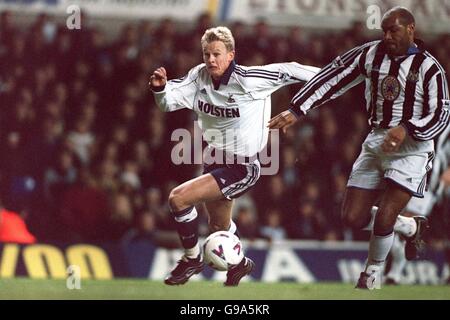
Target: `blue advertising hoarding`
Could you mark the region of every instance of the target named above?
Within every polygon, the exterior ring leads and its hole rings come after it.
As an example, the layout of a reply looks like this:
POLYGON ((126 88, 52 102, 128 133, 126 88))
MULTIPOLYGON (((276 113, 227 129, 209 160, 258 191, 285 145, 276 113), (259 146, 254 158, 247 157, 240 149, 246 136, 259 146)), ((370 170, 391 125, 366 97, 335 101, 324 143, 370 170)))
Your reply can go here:
MULTIPOLYGON (((20 277, 43 278, 66 278, 69 266, 75 265, 80 267, 82 279, 144 278, 154 280, 162 280, 171 269, 182 254, 182 250, 170 250, 158 247, 146 240, 125 244, 104 243, 100 244, 44 244, 22 245, 5 243, 0 245, 0 278, 20 277)), ((326 281, 341 282, 355 282, 364 265, 367 254, 367 243, 341 243, 337 242, 329 244, 318 242, 285 241, 270 246, 266 243, 244 243, 246 254, 256 262, 256 267, 251 276, 243 281, 260 281, 269 282, 292 281, 300 283, 309 283, 326 281)), ((429 249, 422 259, 408 263, 403 274, 402 283, 409 284, 440 284, 449 276, 450 272, 443 252, 429 249)), ((224 281, 226 274, 206 267, 202 273, 193 277, 192 281, 206 279, 224 281)))

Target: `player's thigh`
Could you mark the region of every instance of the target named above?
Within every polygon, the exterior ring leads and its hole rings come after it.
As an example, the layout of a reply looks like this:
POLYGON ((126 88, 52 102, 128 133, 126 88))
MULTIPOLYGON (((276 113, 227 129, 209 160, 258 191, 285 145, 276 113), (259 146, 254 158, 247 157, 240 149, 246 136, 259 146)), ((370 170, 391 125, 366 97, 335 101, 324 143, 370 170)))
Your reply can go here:
POLYGON ((344 198, 342 209, 342 217, 345 223, 350 226, 356 228, 363 228, 370 221, 371 213, 371 209, 378 199, 380 195, 381 191, 377 190, 364 189, 350 186, 351 187, 347 187, 344 198))
POLYGON ((385 188, 384 181, 384 173, 380 166, 381 162, 380 156, 375 152, 367 147, 364 144, 362 150, 358 157, 353 164, 351 172, 347 183, 347 187, 353 187, 365 190, 379 190, 385 188))
POLYGON ((205 205, 209 215, 209 221, 208 221, 211 231, 228 230, 232 216, 232 211, 234 200, 229 200, 224 198, 222 199, 206 202, 205 205))
POLYGON ((380 157, 377 151, 377 147, 382 140, 383 136, 372 131, 367 137, 363 144, 361 152, 353 165, 349 179, 347 183, 347 187, 342 207, 342 218, 345 224, 353 228, 364 228, 370 220, 372 207, 379 198, 381 191, 385 187, 384 183, 383 172, 380 166, 380 157))
POLYGON ((215 179, 212 175, 208 173, 195 178, 185 182, 174 189, 173 189, 169 198, 169 202, 171 206, 197 205, 199 203, 217 200, 224 198, 222 193, 215 179))

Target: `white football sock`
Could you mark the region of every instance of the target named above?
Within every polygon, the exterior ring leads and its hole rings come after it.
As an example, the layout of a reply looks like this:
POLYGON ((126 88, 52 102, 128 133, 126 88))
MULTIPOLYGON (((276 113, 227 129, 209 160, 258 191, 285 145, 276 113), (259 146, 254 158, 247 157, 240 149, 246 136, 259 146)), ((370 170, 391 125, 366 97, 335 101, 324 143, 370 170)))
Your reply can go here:
POLYGON ((230 232, 234 234, 236 233, 237 227, 233 220, 230 221, 230 226, 228 230, 230 232))
POLYGON ((394 233, 384 236, 378 236, 373 234, 373 231, 370 240, 368 258, 365 270, 366 274, 371 274, 376 271, 378 271, 383 268, 387 256, 392 246, 393 241, 394 237, 394 233))
MULTIPOLYGON (((408 237, 410 237, 415 234, 417 229, 417 225, 414 219, 412 218, 399 215, 396 220, 394 227, 394 231, 401 234, 402 235, 408 237)), ((373 228, 375 218, 379 207, 373 206, 371 210, 371 214, 372 216, 370 221, 367 226, 361 230, 365 230, 369 231, 374 229, 373 228)))
POLYGON ((365 230, 369 231, 373 230, 373 227, 375 219, 376 214, 378 210, 378 207, 374 206, 373 206, 371 210, 371 214, 372 216, 370 221, 368 225, 361 230, 365 230))
POLYGON ((399 215, 396 220, 394 227, 394 231, 406 237, 410 237, 414 235, 415 234, 417 230, 417 226, 416 221, 412 218, 399 215))
POLYGON ((391 258, 392 256, 391 266, 390 270, 386 276, 388 278, 390 278, 399 283, 401 278, 402 273, 407 261, 404 253, 406 241, 402 239, 396 233, 394 240, 391 250, 391 258))

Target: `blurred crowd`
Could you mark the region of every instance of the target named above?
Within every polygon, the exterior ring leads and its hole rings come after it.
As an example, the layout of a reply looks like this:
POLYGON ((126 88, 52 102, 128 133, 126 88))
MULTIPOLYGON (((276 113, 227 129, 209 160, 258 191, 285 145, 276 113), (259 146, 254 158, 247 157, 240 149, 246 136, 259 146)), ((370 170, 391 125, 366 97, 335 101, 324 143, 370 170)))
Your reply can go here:
MULTIPOLYGON (((181 28, 174 20, 141 21, 125 25, 111 42, 105 31, 94 23, 82 23, 81 30, 68 30, 64 24, 55 22, 54 17, 41 14, 27 28, 16 25, 11 12, 0 12, 0 204, 23 215, 32 233, 41 241, 128 241, 146 238, 170 244, 177 242, 167 204, 168 194, 173 187, 201 173, 201 165, 174 165, 170 159, 172 149, 177 142, 170 139, 175 128, 193 130, 194 114, 187 110, 164 114, 156 107, 148 83, 149 76, 156 67, 165 66, 170 79, 180 77, 202 60, 200 39, 205 29, 216 24, 208 14, 202 14, 191 28, 181 28)), ((282 239, 359 240, 367 236, 344 229, 339 220, 340 207, 348 175, 368 129, 363 100, 363 87, 359 86, 344 96, 313 112, 297 126, 280 139, 280 172, 273 176, 262 176, 256 187, 236 202, 233 215, 242 236, 249 239, 264 238, 274 241, 282 239)), ((236 41, 236 62, 243 65, 260 65, 274 62, 295 61, 307 65, 322 67, 340 53, 368 41, 364 25, 356 22, 351 29, 341 31, 329 30, 325 33, 294 27, 274 30, 262 20, 252 25, 236 22, 230 25, 236 41)), ((449 72, 450 34, 425 39, 429 49, 449 72)), ((277 92, 273 97, 272 115, 286 109, 292 96, 300 87, 295 85, 277 92)), ((207 235, 207 216, 201 206, 201 235, 207 235)))

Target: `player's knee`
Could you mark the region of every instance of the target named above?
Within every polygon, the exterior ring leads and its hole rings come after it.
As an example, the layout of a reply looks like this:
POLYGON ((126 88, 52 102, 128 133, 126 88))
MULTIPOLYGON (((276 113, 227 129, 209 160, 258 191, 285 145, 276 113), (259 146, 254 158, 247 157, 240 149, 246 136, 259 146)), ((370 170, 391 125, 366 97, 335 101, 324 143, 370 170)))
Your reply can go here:
POLYGON ((353 229, 359 229, 360 227, 358 223, 358 218, 357 220, 354 216, 348 215, 343 214, 342 217, 342 221, 345 226, 350 228, 353 229))
POLYGON ((391 223, 387 221, 382 221, 384 220, 380 221, 375 221, 373 231, 375 235, 387 235, 392 233, 393 232, 394 224, 391 223))
POLYGON ((343 207, 341 214, 341 218, 344 225, 352 229, 358 230, 363 228, 367 225, 367 221, 361 217, 361 213, 357 211, 347 207, 343 207))
POLYGON ((390 234, 393 230, 395 223, 397 215, 394 211, 387 209, 382 210, 380 209, 377 214, 377 216, 374 222, 374 234, 379 235, 385 235, 390 234))
POLYGON ((189 206, 185 203, 185 202, 183 194, 184 194, 184 192, 182 188, 177 187, 173 189, 172 189, 169 195, 168 201, 170 209, 173 211, 180 211, 184 209, 189 206))

